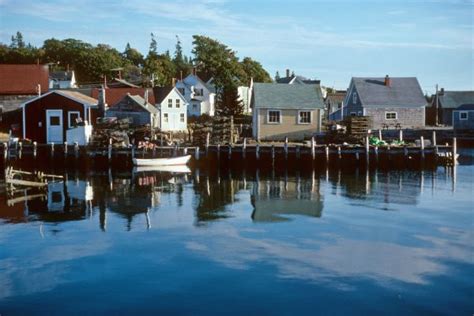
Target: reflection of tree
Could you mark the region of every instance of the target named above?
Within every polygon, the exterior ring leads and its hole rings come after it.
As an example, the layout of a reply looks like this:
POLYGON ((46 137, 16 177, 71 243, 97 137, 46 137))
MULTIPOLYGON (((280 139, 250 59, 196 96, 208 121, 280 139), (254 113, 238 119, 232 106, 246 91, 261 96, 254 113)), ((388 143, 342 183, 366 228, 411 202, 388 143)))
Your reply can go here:
POLYGON ((195 183, 194 189, 198 194, 198 203, 196 209, 197 222, 200 223, 219 219, 229 217, 224 207, 234 201, 234 187, 238 187, 238 181, 229 179, 217 181, 210 181, 208 177, 206 180, 199 183, 195 183))

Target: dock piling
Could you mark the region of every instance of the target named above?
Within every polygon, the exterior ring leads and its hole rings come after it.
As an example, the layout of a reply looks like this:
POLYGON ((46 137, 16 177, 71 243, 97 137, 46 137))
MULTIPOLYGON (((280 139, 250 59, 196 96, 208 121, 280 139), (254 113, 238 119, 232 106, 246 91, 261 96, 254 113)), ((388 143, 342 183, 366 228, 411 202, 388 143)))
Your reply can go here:
POLYGON ((453 160, 452 162, 454 167, 457 163, 457 141, 456 137, 453 138, 452 149, 452 160, 453 160))
POLYGON ((421 156, 424 160, 425 156, 425 151, 424 138, 422 135, 420 138, 420 143, 421 149, 420 147, 421 154, 421 156))

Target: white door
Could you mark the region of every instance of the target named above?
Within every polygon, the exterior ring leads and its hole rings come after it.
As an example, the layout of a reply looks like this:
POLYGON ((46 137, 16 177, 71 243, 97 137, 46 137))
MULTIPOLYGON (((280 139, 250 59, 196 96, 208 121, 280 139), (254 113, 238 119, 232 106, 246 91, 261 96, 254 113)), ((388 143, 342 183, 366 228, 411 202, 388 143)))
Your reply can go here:
POLYGON ((46 127, 47 139, 47 143, 63 143, 63 119, 62 110, 47 110, 46 115, 46 127))

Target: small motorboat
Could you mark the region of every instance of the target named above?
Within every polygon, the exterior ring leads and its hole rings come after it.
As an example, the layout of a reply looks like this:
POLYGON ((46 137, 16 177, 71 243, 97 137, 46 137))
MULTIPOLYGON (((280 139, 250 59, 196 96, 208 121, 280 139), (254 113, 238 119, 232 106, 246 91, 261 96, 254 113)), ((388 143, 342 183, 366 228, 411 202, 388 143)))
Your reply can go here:
POLYGON ((141 158, 133 158, 133 164, 136 166, 173 166, 186 165, 190 159, 192 155, 187 155, 185 156, 174 157, 166 158, 147 158, 149 159, 141 158))
POLYGON ((147 172, 159 172, 180 173, 189 173, 192 171, 185 165, 166 165, 164 166, 138 166, 134 167, 133 171, 134 173, 147 172))

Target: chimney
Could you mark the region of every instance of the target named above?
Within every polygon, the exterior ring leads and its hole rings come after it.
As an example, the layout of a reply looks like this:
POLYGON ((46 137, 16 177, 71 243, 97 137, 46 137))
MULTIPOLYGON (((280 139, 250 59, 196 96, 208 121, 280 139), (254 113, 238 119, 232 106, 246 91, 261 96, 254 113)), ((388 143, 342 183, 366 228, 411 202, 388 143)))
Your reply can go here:
POLYGON ((286 69, 286 78, 289 78, 290 76, 290 69, 286 69))
POLYGON ((176 78, 172 78, 172 87, 175 87, 176 85, 176 78))
POLYGON ((196 76, 197 70, 196 72, 196 67, 193 67, 192 74, 196 76))
POLYGON ((444 88, 441 88, 439 94, 440 95, 444 95, 444 88))
POLYGON ((147 105, 148 103, 149 96, 149 92, 148 89, 145 89, 144 96, 144 104, 147 105))
POLYGON ((389 86, 387 87, 391 86, 391 79, 388 74, 387 76, 386 74, 385 79, 385 83, 384 81, 385 86, 389 86))
POLYGON ((102 86, 99 92, 98 100, 98 104, 99 112, 101 116, 105 116, 106 108, 107 107, 106 104, 105 90, 104 86, 102 86))
POLYGON ((182 82, 183 78, 183 71, 180 71, 180 79, 182 82))
POLYGON ((37 84, 37 88, 38 96, 41 96, 41 84, 37 84))

